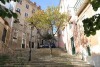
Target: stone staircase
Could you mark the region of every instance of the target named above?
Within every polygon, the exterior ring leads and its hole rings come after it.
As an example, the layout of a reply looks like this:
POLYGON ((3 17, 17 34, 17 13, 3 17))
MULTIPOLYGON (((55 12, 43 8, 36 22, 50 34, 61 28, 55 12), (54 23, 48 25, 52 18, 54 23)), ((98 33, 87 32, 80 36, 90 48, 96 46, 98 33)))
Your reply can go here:
POLYGON ((21 49, 15 50, 15 55, 11 57, 13 58, 8 61, 10 62, 6 61, 8 62, 4 65, 0 66, 1 67, 93 67, 93 66, 79 59, 74 56, 69 55, 65 52, 61 50, 58 48, 53 48, 52 51, 52 55, 50 55, 50 49, 48 48, 42 48, 38 49, 32 49, 32 54, 31 61, 28 61, 29 57, 29 49, 21 49))
POLYGON ((77 66, 78 67, 93 67, 95 66, 91 65, 85 61, 81 60, 82 59, 75 57, 77 56, 73 56, 69 55, 69 57, 67 54, 67 57, 64 57, 71 62, 71 64, 75 66, 76 64, 77 66))

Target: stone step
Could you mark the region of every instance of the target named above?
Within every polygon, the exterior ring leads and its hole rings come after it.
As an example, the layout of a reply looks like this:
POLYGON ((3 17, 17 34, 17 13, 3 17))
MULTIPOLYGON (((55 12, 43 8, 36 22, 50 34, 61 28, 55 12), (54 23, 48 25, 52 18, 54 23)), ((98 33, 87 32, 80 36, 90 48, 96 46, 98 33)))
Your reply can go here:
POLYGON ((32 61, 30 62, 28 62, 29 54, 29 49, 25 50, 18 50, 14 52, 17 53, 18 53, 17 60, 19 61, 13 61, 15 62, 11 61, 8 62, 12 65, 16 65, 16 67, 18 66, 19 67, 23 66, 24 67, 94 67, 89 64, 86 63, 88 62, 85 62, 80 59, 79 59, 75 56, 70 55, 57 48, 52 49, 53 56, 51 58, 50 55, 50 49, 48 48, 43 48, 41 49, 35 49, 37 50, 32 49, 32 61), (21 58, 18 58, 19 57, 21 58), (23 57, 25 58, 22 58, 23 57), (21 62, 23 63, 20 63, 21 62), (24 64, 26 65, 23 65, 24 64))
POLYGON ((90 65, 79 65, 71 64, 63 63, 59 63, 47 62, 37 62, 39 63, 35 62, 37 63, 33 62, 35 63, 31 62, 27 62, 25 63, 10 63, 10 66, 9 64, 7 65, 8 67, 11 66, 17 66, 15 67, 19 66, 18 67, 22 66, 26 67, 30 66, 28 67, 41 67, 39 66, 44 67, 61 67, 59 66, 64 67, 69 67, 67 66, 72 67, 94 67, 90 65))
POLYGON ((17 61, 16 62, 10 61, 8 62, 8 66, 9 64, 12 65, 24 65, 22 64, 26 65, 30 65, 30 66, 34 65, 38 66, 39 65, 43 66, 46 65, 46 67, 52 65, 52 67, 54 66, 58 66, 56 65, 63 67, 63 65, 68 65, 66 66, 71 65, 73 65, 79 67, 94 67, 89 64, 77 62, 72 62, 70 63, 66 61, 65 62, 61 62, 57 61, 58 62, 50 61, 45 61, 39 60, 35 60, 30 62, 26 61, 19 61, 21 62, 17 61))
POLYGON ((1 67, 94 67, 92 66, 80 65, 66 65, 62 64, 64 65, 59 64, 55 65, 57 64, 51 65, 53 64, 32 64, 28 65, 30 64, 25 65, 21 65, 17 64, 19 65, 16 64, 14 65, 10 65, 0 66, 1 67))

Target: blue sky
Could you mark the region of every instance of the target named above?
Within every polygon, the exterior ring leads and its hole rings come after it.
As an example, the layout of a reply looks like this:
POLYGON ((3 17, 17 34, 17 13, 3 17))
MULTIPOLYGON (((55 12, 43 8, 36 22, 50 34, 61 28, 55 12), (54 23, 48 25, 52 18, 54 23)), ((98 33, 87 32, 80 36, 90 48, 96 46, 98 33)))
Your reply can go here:
POLYGON ((61 0, 31 0, 32 2, 36 2, 38 6, 39 4, 44 11, 48 6, 53 6, 51 5, 55 6, 58 6, 60 1, 61 0))

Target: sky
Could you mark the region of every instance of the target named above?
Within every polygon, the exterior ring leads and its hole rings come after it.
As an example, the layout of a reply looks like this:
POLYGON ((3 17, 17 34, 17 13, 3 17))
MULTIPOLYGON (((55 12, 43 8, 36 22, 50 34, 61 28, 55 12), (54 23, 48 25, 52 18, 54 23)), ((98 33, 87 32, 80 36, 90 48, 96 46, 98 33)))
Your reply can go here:
POLYGON ((56 6, 58 6, 60 1, 61 0, 31 0, 32 2, 36 2, 39 7, 39 4, 44 11, 48 6, 53 6, 51 5, 56 6))

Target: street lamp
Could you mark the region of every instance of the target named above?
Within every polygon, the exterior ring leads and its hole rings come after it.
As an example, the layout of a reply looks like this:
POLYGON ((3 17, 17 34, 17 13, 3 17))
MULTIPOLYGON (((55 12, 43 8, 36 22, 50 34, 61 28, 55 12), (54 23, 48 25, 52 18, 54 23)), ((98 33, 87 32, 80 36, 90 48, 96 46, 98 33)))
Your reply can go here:
POLYGON ((32 32, 33 26, 31 26, 31 33, 29 46, 30 47, 29 54, 29 61, 31 61, 31 55, 32 49, 31 51, 32 43, 32 32))

